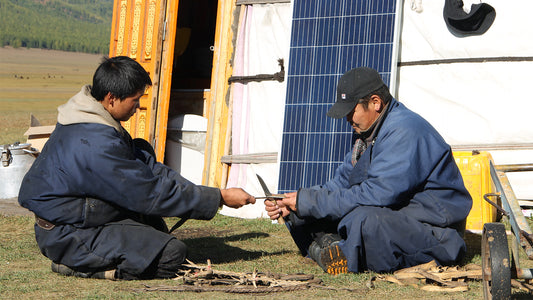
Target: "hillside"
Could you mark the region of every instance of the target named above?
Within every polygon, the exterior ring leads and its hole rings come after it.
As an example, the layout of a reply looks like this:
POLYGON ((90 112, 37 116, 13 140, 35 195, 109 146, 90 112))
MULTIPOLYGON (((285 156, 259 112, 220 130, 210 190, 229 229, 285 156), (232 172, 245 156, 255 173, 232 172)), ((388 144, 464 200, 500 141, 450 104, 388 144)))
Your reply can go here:
POLYGON ((113 0, 0 0, 0 46, 6 46, 49 49, 90 53, 108 54, 112 16, 113 0))

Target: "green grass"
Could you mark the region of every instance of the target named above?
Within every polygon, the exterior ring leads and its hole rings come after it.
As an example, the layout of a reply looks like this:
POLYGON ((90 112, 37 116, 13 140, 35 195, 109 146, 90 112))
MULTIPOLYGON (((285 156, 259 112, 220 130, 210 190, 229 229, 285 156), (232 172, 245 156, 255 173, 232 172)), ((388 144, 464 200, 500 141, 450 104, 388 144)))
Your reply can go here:
MULTIPOLYGON (((387 282, 377 281, 375 289, 367 289, 366 284, 375 273, 347 274, 333 276, 326 274, 313 262, 300 255, 285 226, 274 224, 264 219, 245 220, 218 215, 211 221, 188 220, 175 234, 188 245, 190 253, 189 259, 198 264, 205 264, 209 258, 216 270, 243 272, 257 271, 289 274, 298 273, 313 274, 323 280, 325 286, 339 290, 316 289, 290 292, 283 292, 267 296, 279 299, 352 299, 482 299, 481 282, 471 282, 469 292, 455 293, 425 292, 412 287, 403 287, 387 282), (342 288, 349 288, 358 292, 346 291, 342 288)), ((258 295, 244 295, 209 292, 201 295, 190 292, 134 292, 133 289, 141 288, 145 285, 155 286, 160 285, 172 286, 179 283, 173 280, 127 281, 112 281, 66 277, 50 272, 50 261, 40 253, 35 241, 33 229, 34 220, 30 217, 0 216, 0 295, 2 299, 187 299, 194 297, 217 299, 249 299, 258 295)), ((171 227, 178 218, 167 218, 167 224, 171 227)))
POLYGON ((57 107, 65 102, 82 88, 83 84, 91 84, 92 76, 102 56, 98 55, 36 49, 24 49, 0 48, 0 144, 12 144, 16 142, 25 142, 27 138, 24 134, 30 125, 30 115, 32 114, 44 125, 52 125, 56 123, 57 115, 57 107))

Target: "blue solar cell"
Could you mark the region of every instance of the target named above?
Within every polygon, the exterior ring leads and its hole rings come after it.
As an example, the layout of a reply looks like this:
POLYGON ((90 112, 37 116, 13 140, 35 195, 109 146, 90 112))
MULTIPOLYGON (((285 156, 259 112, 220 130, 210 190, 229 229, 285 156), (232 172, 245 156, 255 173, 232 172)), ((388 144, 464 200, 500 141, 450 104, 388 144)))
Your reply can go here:
POLYGON ((346 0, 331 0, 327 1, 318 1, 319 3, 318 2, 317 16, 320 17, 335 16, 339 16, 343 14, 343 12, 345 5, 346 0))
POLYGON ((337 120, 326 117, 326 112, 335 101, 337 80, 345 71, 360 66, 366 66, 374 68, 380 72, 385 82, 389 83, 392 58, 396 4, 396 0, 294 0, 290 53, 287 77, 287 91, 278 192, 287 192, 322 183, 333 177, 336 168, 350 149, 352 144, 352 129, 344 119, 337 120))
POLYGON ((319 74, 332 74, 336 73, 337 65, 340 58, 339 55, 340 50, 338 46, 326 46, 324 47, 317 47, 315 52, 317 59, 316 58, 317 63, 314 71, 319 74))
POLYGON ((310 98, 311 91, 310 87, 313 79, 311 76, 305 76, 295 76, 291 78, 291 85, 293 89, 287 91, 288 94, 287 97, 291 97, 291 103, 287 102, 287 105, 295 104, 308 103, 310 98))
POLYGON ((296 20, 293 20, 292 26, 291 45, 293 47, 299 47, 310 46, 310 43, 313 42, 313 38, 317 29, 316 26, 316 21, 312 19, 300 19, 296 20))
POLYGON ((325 18, 320 18, 316 20, 316 29, 318 34, 314 40, 314 46, 320 46, 337 45, 341 42, 342 30, 342 18, 338 17, 327 17, 325 18))

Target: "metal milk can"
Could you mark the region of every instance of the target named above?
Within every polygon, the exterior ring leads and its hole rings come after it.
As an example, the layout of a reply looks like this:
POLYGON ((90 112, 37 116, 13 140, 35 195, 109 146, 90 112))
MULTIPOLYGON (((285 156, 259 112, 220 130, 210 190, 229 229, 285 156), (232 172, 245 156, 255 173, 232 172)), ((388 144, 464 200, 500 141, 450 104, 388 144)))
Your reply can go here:
POLYGON ((30 143, 20 144, 19 142, 9 145, 0 145, 1 158, 0 173, 0 199, 4 199, 17 197, 24 176, 31 166, 39 152, 35 149, 31 147, 30 143))

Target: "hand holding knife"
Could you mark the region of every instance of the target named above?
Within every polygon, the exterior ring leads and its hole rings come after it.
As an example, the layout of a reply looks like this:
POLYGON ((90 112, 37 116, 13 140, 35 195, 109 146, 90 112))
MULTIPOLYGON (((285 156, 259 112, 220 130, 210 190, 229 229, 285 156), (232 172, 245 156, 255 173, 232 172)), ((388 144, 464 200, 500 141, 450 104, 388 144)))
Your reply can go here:
MULTIPOLYGON (((257 175, 257 177, 265 194, 265 197, 255 197, 255 199, 264 199, 272 201, 276 204, 276 200, 284 199, 286 197, 282 194, 272 194, 269 190, 261 176, 257 175)), ((285 223, 284 217, 280 215, 278 219, 278 223, 283 224, 285 223)))

